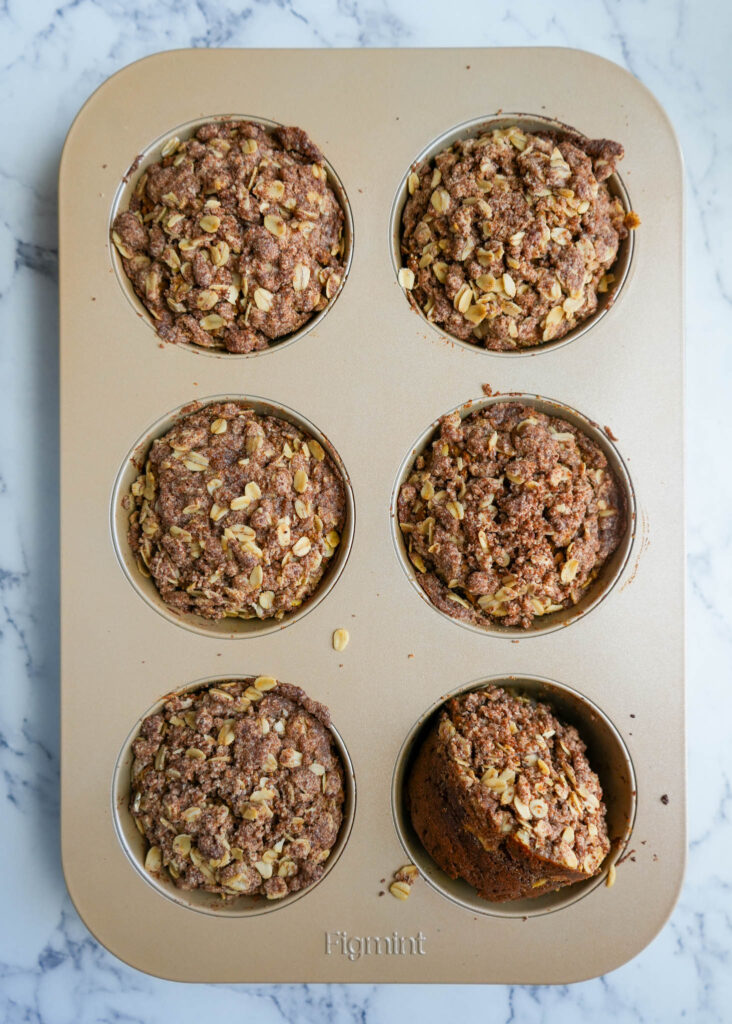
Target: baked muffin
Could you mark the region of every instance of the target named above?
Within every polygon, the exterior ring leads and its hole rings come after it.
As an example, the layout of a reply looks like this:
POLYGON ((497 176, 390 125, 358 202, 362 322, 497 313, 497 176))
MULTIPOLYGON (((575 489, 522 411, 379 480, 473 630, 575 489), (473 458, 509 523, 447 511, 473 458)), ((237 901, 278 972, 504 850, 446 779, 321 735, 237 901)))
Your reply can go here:
POLYGON ((164 146, 162 159, 146 168, 136 186, 128 209, 116 215, 111 234, 135 291, 153 318, 159 335, 166 341, 245 353, 266 348, 270 343, 297 330, 332 300, 341 285, 345 266, 344 214, 328 179, 321 152, 302 129, 291 127, 266 128, 254 122, 227 120, 205 123, 187 140, 172 139, 164 146))
POLYGON ((408 809, 414 829, 429 854, 448 876, 466 880, 484 899, 497 902, 536 897, 597 875, 610 848, 601 786, 586 757, 585 746, 575 728, 559 721, 547 705, 514 695, 499 687, 491 687, 448 700, 417 754, 407 780, 408 809))
POLYGON ((346 517, 345 486, 335 466, 320 444, 284 419, 260 415, 241 402, 226 402, 191 408, 164 436, 154 441, 147 455, 144 472, 136 479, 126 500, 131 510, 128 538, 141 572, 152 579, 165 603, 177 613, 192 613, 214 620, 226 617, 280 619, 314 594, 340 541, 346 517))
POLYGON ((435 607, 456 619, 482 626, 497 624, 527 628, 537 618, 577 604, 621 541, 627 523, 624 494, 600 447, 570 423, 517 402, 499 402, 474 412, 461 420, 458 411, 444 417, 428 450, 416 458, 412 472, 398 494, 398 520, 419 583, 435 607))
POLYGON ((612 270, 621 242, 639 221, 635 213, 626 213, 620 200, 610 194, 606 182, 624 153, 620 144, 606 140, 590 140, 572 132, 527 132, 513 126, 462 139, 415 168, 408 178, 408 197, 403 214, 401 247, 405 269, 399 278, 426 317, 455 337, 498 351, 531 347, 560 338, 586 320, 598 307, 598 296, 613 290, 612 270))
POLYGON ((149 844, 144 865, 155 876, 168 872, 179 889, 200 889, 227 897, 261 895, 274 901, 318 881, 342 826, 344 795, 344 770, 330 731, 329 710, 308 698, 302 689, 265 677, 240 681, 223 681, 204 689, 169 697, 160 712, 146 717, 133 744, 130 809, 139 830, 149 844))

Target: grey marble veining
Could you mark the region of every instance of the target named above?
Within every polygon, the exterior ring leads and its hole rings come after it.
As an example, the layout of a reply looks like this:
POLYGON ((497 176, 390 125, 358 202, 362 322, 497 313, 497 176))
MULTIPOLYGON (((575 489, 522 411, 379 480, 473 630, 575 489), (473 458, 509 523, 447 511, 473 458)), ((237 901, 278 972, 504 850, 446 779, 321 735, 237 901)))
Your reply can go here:
POLYGON ((725 476, 730 430, 732 275, 732 216, 727 196, 732 153, 732 78, 728 54, 732 15, 724 0, 588 0, 584 3, 460 0, 451 3, 343 0, 257 0, 239 4, 207 0, 4 0, 0 3, 2 143, 0 147, 0 492, 0 652, 3 660, 0 712, 0 782, 2 877, 0 944, 0 1012, 3 1021, 48 1024, 99 1021, 157 1022, 225 1019, 270 1022, 393 1022, 466 1018, 528 1023, 732 1021, 732 872, 732 772, 729 761, 732 649, 730 570, 732 563, 732 486, 725 476), (634 961, 607 977, 569 988, 328 986, 185 986, 162 982, 129 969, 100 947, 81 923, 65 892, 58 853, 57 311, 56 173, 62 142, 76 111, 109 73, 142 56, 168 47, 225 46, 568 45, 592 50, 626 66, 659 96, 680 135, 688 173, 688 540, 690 853, 687 880, 678 907, 660 936, 634 961))

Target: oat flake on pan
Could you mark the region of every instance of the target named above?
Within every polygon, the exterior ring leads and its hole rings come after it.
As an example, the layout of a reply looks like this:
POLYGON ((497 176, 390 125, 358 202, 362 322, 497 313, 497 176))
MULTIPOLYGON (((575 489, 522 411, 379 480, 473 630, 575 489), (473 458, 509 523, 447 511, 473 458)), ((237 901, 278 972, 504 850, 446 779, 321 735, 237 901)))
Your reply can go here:
POLYGON ((435 607, 452 617, 478 625, 500 624, 528 628, 535 619, 578 603, 622 538, 627 520, 623 493, 599 446, 570 423, 515 402, 500 402, 461 418, 458 411, 444 417, 427 453, 419 455, 398 496, 398 520, 419 583, 435 607))
POLYGON ((143 473, 133 482, 128 500, 131 510, 128 538, 142 574, 151 577, 165 603, 177 613, 193 613, 213 620, 227 617, 279 619, 308 599, 317 588, 341 540, 346 515, 345 488, 340 475, 321 445, 289 422, 273 416, 261 416, 239 401, 207 405, 183 417, 162 437, 152 442, 143 473))
POLYGON ((400 868, 394 875, 393 881, 390 883, 389 890, 392 896, 402 902, 407 900, 411 892, 411 889, 418 877, 418 870, 414 864, 407 864, 400 868))
POLYGON ((158 333, 164 340, 241 353, 264 349, 271 342, 295 332, 335 297, 344 274, 344 214, 325 171, 322 154, 301 128, 267 128, 248 121, 215 121, 200 126, 189 140, 172 139, 162 148, 162 159, 146 168, 137 183, 128 209, 116 215, 111 234, 135 291, 153 318, 158 333))
POLYGON ((201 889, 231 898, 241 895, 261 895, 276 901, 319 880, 338 836, 343 816, 344 770, 331 736, 329 710, 311 699, 299 687, 280 683, 270 676, 240 681, 222 681, 200 691, 178 694, 168 699, 159 713, 147 716, 133 745, 130 809, 138 828, 149 844, 145 859, 145 869, 157 877, 165 870, 177 887, 186 890, 201 889))
POLYGON ((408 198, 403 212, 401 249, 405 263, 398 280, 429 319, 454 336, 494 350, 509 350, 537 345, 560 338, 587 319, 598 306, 598 296, 609 291, 614 283, 612 270, 621 240, 640 223, 636 214, 625 211, 620 200, 611 196, 605 182, 623 155, 622 145, 606 140, 591 140, 570 132, 524 132, 515 125, 459 141, 411 171, 407 182, 408 198))

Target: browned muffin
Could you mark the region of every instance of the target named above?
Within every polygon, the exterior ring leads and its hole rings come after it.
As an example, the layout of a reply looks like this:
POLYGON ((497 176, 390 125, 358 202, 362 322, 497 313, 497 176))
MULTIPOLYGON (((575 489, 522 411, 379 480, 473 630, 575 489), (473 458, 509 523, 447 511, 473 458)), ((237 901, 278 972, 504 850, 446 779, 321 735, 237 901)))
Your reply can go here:
POLYGON ((587 319, 597 308, 598 296, 611 290, 615 278, 611 272, 621 242, 639 221, 635 214, 627 214, 620 200, 612 197, 605 182, 623 155, 622 145, 606 140, 591 140, 570 132, 524 132, 516 126, 461 140, 415 168, 408 178, 409 197, 404 208, 401 246, 405 267, 399 279, 426 316, 453 336, 497 351, 530 347, 560 338, 587 319))
POLYGON ((227 617, 280 619, 314 594, 340 541, 346 514, 345 488, 337 469, 320 444, 287 421, 273 416, 261 416, 241 402, 207 404, 179 420, 163 437, 153 441, 143 472, 134 482, 127 500, 132 508, 128 539, 142 573, 151 577, 166 604, 178 613, 194 613, 213 620, 227 617))
POLYGON ((571 606, 581 599, 619 543, 627 526, 624 495, 600 447, 570 423, 516 402, 499 402, 461 418, 457 412, 444 417, 427 453, 417 457, 414 468, 398 495, 398 519, 418 581, 434 605, 451 617, 478 625, 530 626, 534 619, 571 606))
POLYGON ((302 129, 291 127, 266 128, 253 122, 229 120, 204 123, 189 140, 172 139, 164 146, 162 159, 146 168, 138 181, 128 209, 116 216, 111 234, 134 289, 154 319, 158 333, 164 340, 242 353, 266 348, 269 343, 299 329, 337 294, 344 274, 344 213, 328 180, 322 154, 302 129))
POLYGON ((139 830, 149 843, 145 868, 157 877, 166 870, 180 889, 201 889, 226 896, 261 894, 275 901, 320 879, 341 827, 344 796, 344 769, 332 738, 328 709, 312 700, 298 687, 280 683, 268 676, 240 681, 223 681, 205 689, 168 698, 160 712, 145 719, 133 744, 130 809, 139 830))
POLYGON ((466 880, 484 899, 499 902, 539 896, 596 875, 610 849, 601 786, 585 755, 585 746, 575 728, 561 723, 547 706, 510 693, 499 687, 491 687, 448 700, 418 753, 407 780, 408 807, 413 826, 428 853, 448 876, 466 880))

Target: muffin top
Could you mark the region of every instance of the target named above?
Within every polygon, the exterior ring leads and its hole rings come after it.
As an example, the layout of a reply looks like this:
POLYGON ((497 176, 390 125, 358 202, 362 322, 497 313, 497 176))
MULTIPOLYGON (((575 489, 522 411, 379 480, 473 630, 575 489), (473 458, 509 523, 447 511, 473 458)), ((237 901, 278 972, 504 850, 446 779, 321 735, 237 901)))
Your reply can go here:
POLYGON ((492 831, 511 838, 542 859, 590 876, 596 873, 610 849, 601 784, 586 759, 586 747, 575 728, 561 723, 546 704, 538 703, 495 686, 450 699, 439 714, 437 745, 452 779, 475 812, 476 820, 483 820, 492 831))
POLYGON ((302 604, 316 589, 339 543, 346 516, 345 488, 338 471, 320 444, 284 419, 259 415, 241 402, 207 404, 183 417, 161 438, 155 440, 148 453, 144 472, 136 479, 126 500, 131 510, 128 539, 143 574, 151 577, 166 604, 178 613, 191 612, 212 620, 227 617, 278 619, 302 604))
POLYGON ((409 196, 403 212, 402 252, 406 269, 400 278, 421 310, 448 333, 493 350, 508 350, 538 345, 564 336, 596 310, 599 294, 609 292, 614 280, 611 270, 621 241, 639 221, 634 213, 626 214, 620 199, 612 197, 605 182, 623 155, 622 145, 606 140, 590 140, 573 133, 526 132, 514 126, 463 139, 416 167, 408 179, 409 196))
POLYGON ((171 139, 163 148, 162 160, 147 167, 137 183, 128 209, 116 215, 111 234, 134 289, 154 319, 158 333, 164 340, 242 353, 263 349, 272 341, 296 331, 335 296, 344 275, 344 214, 328 179, 321 153, 302 129, 293 127, 266 128, 253 122, 227 120, 202 124, 189 140, 171 139))
POLYGON ((302 689, 265 677, 240 681, 221 681, 208 688, 169 697, 160 712, 145 718, 133 746, 130 810, 149 846, 145 867, 155 875, 165 868, 181 889, 201 889, 230 896, 263 894, 269 899, 279 899, 319 879, 340 830, 344 797, 343 765, 332 739, 328 709, 308 698, 302 689))
POLYGON ((398 519, 418 581, 436 607, 455 618, 481 625, 531 626, 534 619, 577 603, 621 540, 627 523, 623 493, 599 446, 571 424, 517 402, 497 402, 461 419, 458 411, 443 418, 428 451, 418 457, 398 496, 398 519))

